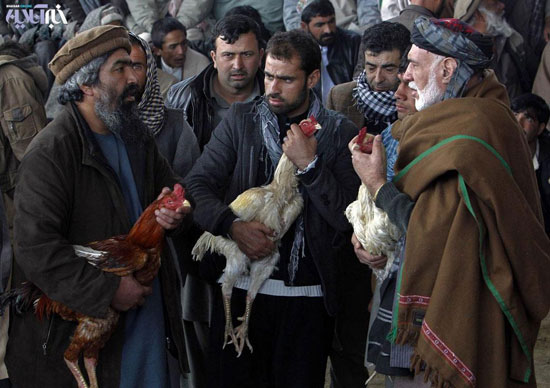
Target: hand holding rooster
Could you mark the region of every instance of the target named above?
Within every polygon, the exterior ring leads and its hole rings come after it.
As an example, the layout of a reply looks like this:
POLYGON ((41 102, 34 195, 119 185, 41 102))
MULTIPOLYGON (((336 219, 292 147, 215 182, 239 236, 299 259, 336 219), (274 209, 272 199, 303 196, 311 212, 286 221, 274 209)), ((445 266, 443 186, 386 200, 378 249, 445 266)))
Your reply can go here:
POLYGON ((260 222, 256 221, 244 222, 246 221, 235 221, 230 228, 230 234, 232 238, 237 244, 240 250, 248 257, 252 260, 256 260, 261 259, 271 254, 275 249, 275 244, 270 237, 275 237, 274 231, 260 222))
MULTIPOLYGON (((186 215, 192 211, 192 208, 186 205, 185 205, 173 210, 167 208, 163 208, 155 210, 156 221, 166 230, 173 230, 179 227, 186 215)), ((172 191, 169 187, 164 187, 161 192, 161 194, 156 198, 159 200, 166 195, 170 195, 172 191)))
POLYGON ((292 163, 301 170, 305 169, 314 159, 317 151, 317 139, 313 136, 307 137, 297 124, 292 124, 289 131, 287 131, 287 135, 282 146, 283 151, 292 163))
POLYGON ((352 154, 352 161, 354 169, 360 178, 362 182, 367 188, 372 197, 382 185, 386 183, 386 177, 385 156, 384 147, 382 143, 381 136, 377 134, 372 144, 372 153, 361 151, 357 142, 357 137, 353 138, 348 145, 349 149, 352 154))

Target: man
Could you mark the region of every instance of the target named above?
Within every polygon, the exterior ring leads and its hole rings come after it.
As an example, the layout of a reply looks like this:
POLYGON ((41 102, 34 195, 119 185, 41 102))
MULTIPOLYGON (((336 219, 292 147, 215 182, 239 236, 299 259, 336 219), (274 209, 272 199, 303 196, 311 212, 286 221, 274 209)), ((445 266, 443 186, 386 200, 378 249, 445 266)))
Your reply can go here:
POLYGON ((263 93, 263 86, 262 73, 259 69, 263 53, 259 41, 261 36, 257 23, 250 18, 242 15, 227 16, 216 23, 214 34, 214 49, 211 53, 213 63, 196 76, 174 85, 169 91, 166 106, 184 110, 188 122, 195 132, 201 151, 209 140, 212 131, 226 115, 231 105, 235 102, 249 102, 263 93))
POLYGON ((530 149, 540 194, 545 227, 546 233, 550 235, 550 141, 548 132, 545 129, 550 117, 550 109, 542 97, 529 93, 517 97, 512 100, 511 108, 515 116, 525 133, 527 140, 530 149))
POLYGON ((366 126, 369 133, 377 134, 382 132, 388 125, 397 119, 397 112, 395 106, 394 92, 400 83, 397 75, 402 56, 410 44, 410 33, 403 25, 396 23, 382 22, 366 30, 362 39, 362 44, 365 49, 364 55, 365 59, 365 67, 357 80, 335 86, 328 95, 326 108, 342 112, 360 128, 366 126))
POLYGON ((200 53, 188 47, 187 33, 186 27, 173 17, 165 17, 155 22, 152 27, 151 36, 154 47, 155 54, 159 57, 159 67, 165 72, 175 77, 178 82, 196 75, 209 65, 208 59, 200 53))
POLYGON ((497 77, 506 87, 510 98, 526 93, 531 91, 538 64, 538 60, 527 61, 526 46, 521 35, 510 26, 504 17, 505 7, 501 0, 455 0, 455 6, 454 17, 466 22, 479 32, 495 38, 495 56, 493 64, 497 77))
POLYGON ((388 20, 388 22, 399 23, 403 24, 410 32, 412 29, 416 18, 421 16, 438 18, 444 10, 448 2, 447 0, 410 0, 410 4, 400 11, 399 15, 388 20))
MULTIPOLYGON (((222 351, 224 322, 221 294, 218 287, 212 328, 213 338, 211 345, 211 386, 234 387, 323 387, 327 356, 332 338, 333 318, 338 308, 335 282, 341 234, 351 229, 342 212, 357 193, 358 181, 352 170, 349 154, 342 142, 353 137, 358 129, 342 115, 324 109, 315 93, 311 92, 320 77, 320 51, 316 43, 302 31, 276 33, 268 42, 265 72, 266 97, 244 104, 234 104, 226 117, 215 130, 211 140, 186 180, 190 191, 199 202, 196 222, 214 235, 230 236, 248 257, 264 257, 275 248, 269 237, 269 228, 258 222, 245 222, 238 219, 228 206, 242 191, 268 183, 283 151, 297 168, 300 191, 304 199, 304 210, 281 241, 279 266, 256 297, 248 335, 254 347, 254 353, 245 352, 237 359, 233 349, 228 347, 222 351), (310 115, 315 116, 323 128, 314 137, 306 138, 297 124, 310 115), (295 256, 291 252, 303 252, 295 256)), ((202 260, 203 272, 214 280, 219 279, 225 259, 213 256, 202 260)), ((234 288, 232 311, 239 314, 244 307, 246 289, 234 288)))
POLYGON ((359 34, 354 32, 342 29, 336 26, 335 11, 333 6, 329 0, 313 0, 306 5, 301 14, 301 20, 300 27, 311 35, 321 48, 322 56, 321 78, 316 88, 324 103, 330 90, 335 85, 351 81, 353 76, 353 71, 356 64, 358 51, 361 39, 359 34))
MULTIPOLYGON (((143 287, 131 275, 120 277, 101 271, 75 255, 72 244, 83 244, 127 233, 143 209, 161 193, 166 193, 178 180, 148 134, 135 109, 137 82, 129 57, 130 45, 126 29, 114 26, 103 26, 90 29, 67 42, 51 61, 50 68, 61 86, 60 97, 66 108, 36 137, 22 161, 16 196, 14 285, 28 279, 51 298, 65 304, 75 311, 96 317, 104 317, 110 307, 123 312, 116 330, 99 355, 98 382, 101 387, 174 386, 169 381, 172 374, 178 376, 180 372, 169 370, 169 352, 179 355, 180 369, 186 369, 179 306, 179 285, 174 270, 175 263, 168 255, 164 255, 158 276, 151 287, 143 287)), ((39 321, 31 310, 20 316, 14 314, 6 356, 10 378, 15 386, 59 387, 74 385, 74 378, 62 361, 64 352, 76 324, 55 316, 39 321), (41 357, 36 358, 36 349, 41 349, 41 357)), ((175 211, 162 210, 156 213, 156 221, 173 236, 182 229, 186 208, 175 211)))
MULTIPOLYGON (((5 292, 8 288, 11 270, 12 252, 9 238, 12 234, 14 210, 13 206, 15 185, 18 168, 25 152, 29 144, 34 137, 47 123, 44 107, 44 100, 48 90, 48 81, 46 75, 36 60, 36 56, 32 55, 22 46, 10 40, 6 40, 0 47, 0 111, 4 113, 0 117, 0 141, 2 145, 2 152, 0 158, 0 188, 2 192, 2 213, 0 219, 3 227, 7 225, 9 233, 3 233, 0 258, 0 292, 5 292)), ((4 357, 8 334, 9 313, 0 318, 0 387, 8 383, 8 375, 4 362, 4 357)))
POLYGON ((491 72, 484 70, 489 66, 492 49, 491 40, 456 19, 433 20, 418 18, 411 37, 413 44, 408 56, 410 63, 404 77, 414 91, 415 105, 419 112, 407 118, 391 132, 399 138, 399 154, 395 167, 397 174, 393 183, 386 182, 379 136, 375 139, 373 153, 369 155, 353 150, 353 162, 361 166, 358 172, 378 206, 388 214, 393 223, 406 232, 406 241, 396 293, 400 299, 394 304, 391 338, 394 344, 412 344, 414 349, 410 367, 416 371, 417 386, 422 386, 422 364, 429 380, 458 387, 477 386, 483 387, 536 386, 532 368, 532 353, 540 322, 548 314, 549 293, 547 289, 550 241, 544 232, 535 178, 525 137, 508 107, 506 91, 491 72))

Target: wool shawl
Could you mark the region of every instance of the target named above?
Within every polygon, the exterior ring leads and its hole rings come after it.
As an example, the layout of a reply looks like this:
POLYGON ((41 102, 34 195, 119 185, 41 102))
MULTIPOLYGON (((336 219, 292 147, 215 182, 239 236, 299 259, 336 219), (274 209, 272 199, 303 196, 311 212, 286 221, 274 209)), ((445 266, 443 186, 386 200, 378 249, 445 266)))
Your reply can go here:
POLYGON ((533 351, 540 323, 548 312, 550 300, 550 241, 544 232, 538 190, 526 139, 508 107, 505 90, 492 73, 487 73, 485 79, 468 91, 463 98, 446 100, 405 119, 394 130, 394 135, 400 138, 400 149, 396 167, 395 185, 415 202, 408 226, 404 262, 399 274, 394 309, 394 319, 390 338, 398 343, 409 343, 415 346, 411 367, 418 373, 425 368, 425 377, 438 387, 478 387, 489 388, 536 386, 533 370, 533 351))

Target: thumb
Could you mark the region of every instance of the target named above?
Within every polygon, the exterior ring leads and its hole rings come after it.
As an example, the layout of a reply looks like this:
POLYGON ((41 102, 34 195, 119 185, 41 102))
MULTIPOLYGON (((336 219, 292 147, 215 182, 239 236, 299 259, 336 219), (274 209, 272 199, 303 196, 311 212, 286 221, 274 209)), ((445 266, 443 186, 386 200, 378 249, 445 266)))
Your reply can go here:
POLYGON ((377 156, 381 154, 383 150, 383 146, 382 139, 381 135, 376 135, 373 142, 372 154, 375 156, 377 156))

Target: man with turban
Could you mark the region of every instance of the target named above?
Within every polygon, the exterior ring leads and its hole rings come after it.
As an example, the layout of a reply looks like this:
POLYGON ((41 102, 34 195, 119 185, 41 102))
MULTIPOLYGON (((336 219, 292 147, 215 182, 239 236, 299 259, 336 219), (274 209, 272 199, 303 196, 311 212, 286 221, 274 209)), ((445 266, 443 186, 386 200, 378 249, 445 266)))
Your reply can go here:
POLYGON ((412 47, 408 56, 410 64, 403 78, 414 91, 418 113, 404 119, 391 133, 401 142, 395 167, 396 173, 393 183, 386 182, 380 136, 376 138, 371 156, 353 150, 354 166, 376 202, 407 235, 398 279, 390 338, 395 345, 411 344, 413 349, 410 366, 418 377, 422 375, 437 387, 481 387, 488 388, 536 386, 533 365, 533 351, 540 323, 548 312, 550 297, 549 288, 550 241, 544 231, 535 175, 532 171, 528 144, 510 109, 505 88, 487 68, 492 54, 491 40, 456 19, 435 19, 417 18, 412 33, 412 47))
MULTIPOLYGON (((178 354, 181 367, 187 369, 180 316, 180 290, 174 268, 176 264, 170 256, 164 254, 158 276, 150 287, 143 286, 130 275, 121 277, 104 272, 76 255, 72 245, 88 243, 127 233, 146 206, 179 180, 161 155, 145 124, 140 120, 136 105, 138 85, 129 54, 131 48, 126 28, 114 26, 99 26, 83 32, 67 42, 48 65, 61 86, 59 97, 64 106, 60 114, 39 133, 28 148, 21 164, 16 199, 14 285, 28 279, 52 299, 61 302, 76 312, 103 319, 111 307, 122 312, 117 328, 100 352, 97 379, 100 387, 171 387, 170 376, 168 345, 172 354, 178 354)), ((39 321, 32 310, 14 316, 6 356, 6 363, 12 383, 18 387, 68 387, 74 385, 74 379, 63 361, 65 349, 76 325, 55 315, 39 321)), ((163 209, 156 214, 156 221, 174 237, 190 220, 183 207, 173 211, 163 209)))

